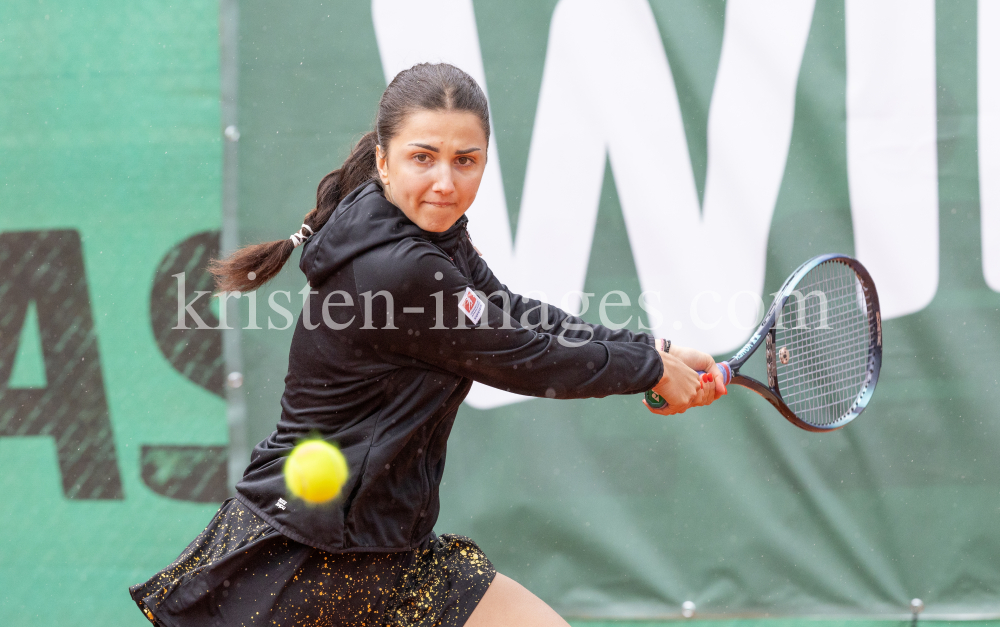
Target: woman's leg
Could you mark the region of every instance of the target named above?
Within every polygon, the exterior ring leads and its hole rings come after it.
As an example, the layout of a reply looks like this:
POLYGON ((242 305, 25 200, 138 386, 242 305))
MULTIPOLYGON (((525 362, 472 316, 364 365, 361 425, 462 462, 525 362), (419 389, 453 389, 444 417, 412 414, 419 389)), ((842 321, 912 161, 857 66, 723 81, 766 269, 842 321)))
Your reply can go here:
POLYGON ((466 627, 498 627, 515 625, 519 627, 569 627, 568 623, 544 602, 518 583, 498 572, 494 579, 466 623, 466 627))

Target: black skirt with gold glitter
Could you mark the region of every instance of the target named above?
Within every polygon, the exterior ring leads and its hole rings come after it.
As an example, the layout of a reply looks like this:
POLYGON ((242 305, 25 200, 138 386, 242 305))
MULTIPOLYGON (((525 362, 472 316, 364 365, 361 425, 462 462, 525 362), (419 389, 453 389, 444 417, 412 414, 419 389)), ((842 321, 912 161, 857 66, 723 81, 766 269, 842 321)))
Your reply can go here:
POLYGON ((460 626, 464 624, 495 577, 495 569, 474 541, 459 535, 434 536, 412 551, 381 553, 329 553, 294 541, 280 534, 234 498, 225 502, 207 527, 172 564, 143 583, 130 588, 131 596, 153 624, 164 627, 268 626, 362 626, 390 625, 403 627, 460 626))

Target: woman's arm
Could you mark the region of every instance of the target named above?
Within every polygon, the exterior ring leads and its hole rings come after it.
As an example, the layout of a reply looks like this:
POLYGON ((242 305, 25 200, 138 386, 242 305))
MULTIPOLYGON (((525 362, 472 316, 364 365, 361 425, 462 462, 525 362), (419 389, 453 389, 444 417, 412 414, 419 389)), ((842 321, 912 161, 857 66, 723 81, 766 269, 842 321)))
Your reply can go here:
MULTIPOLYGON (((651 334, 633 333, 625 329, 613 330, 601 325, 587 323, 577 316, 573 316, 556 307, 523 297, 512 292, 498 280, 472 244, 470 237, 468 255, 476 288, 486 293, 496 306, 503 307, 508 302, 512 317, 536 330, 540 327, 573 340, 592 340, 618 342, 645 342, 658 349, 663 347, 651 334), (546 323, 541 326, 542 312, 547 312, 546 323)), ((659 351, 663 366, 662 376, 653 389, 668 401, 668 405, 659 409, 648 408, 653 412, 663 415, 679 414, 692 407, 707 405, 727 393, 721 372, 711 356, 695 349, 674 345, 669 355, 659 351), (699 378, 696 371, 709 372, 710 378, 699 378)))
POLYGON ((468 239, 465 243, 470 263, 470 268, 475 289, 484 293, 492 303, 502 310, 507 310, 511 318, 524 327, 560 335, 572 341, 595 340, 617 342, 641 342, 655 347, 654 337, 646 333, 634 333, 626 329, 611 329, 602 325, 589 323, 550 304, 514 293, 498 280, 468 239))
MULTIPOLYGON (((506 325, 492 323, 502 320, 502 309, 492 301, 483 302, 483 316, 489 316, 490 328, 483 328, 460 309, 457 296, 473 286, 440 250, 418 240, 404 240, 396 245, 373 251, 354 263, 356 289, 359 295, 384 291, 392 295, 393 324, 371 329, 371 344, 381 350, 428 364, 518 394, 554 398, 582 398, 645 392, 661 380, 664 366, 660 355, 649 343, 600 340, 572 343, 554 334, 526 328, 515 318, 506 325)), ((387 302, 384 297, 373 297, 369 316, 378 324, 386 322, 387 302)), ((518 299, 518 311, 530 307, 528 299, 518 299)))

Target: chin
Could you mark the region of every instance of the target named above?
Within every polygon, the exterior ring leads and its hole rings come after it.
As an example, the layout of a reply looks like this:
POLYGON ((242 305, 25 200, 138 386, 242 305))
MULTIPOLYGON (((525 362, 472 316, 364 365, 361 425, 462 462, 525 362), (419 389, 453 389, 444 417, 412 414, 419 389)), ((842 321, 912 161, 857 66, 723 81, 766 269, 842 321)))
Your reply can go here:
POLYGON ((425 215, 418 226, 426 231, 438 233, 448 230, 461 216, 463 212, 456 213, 451 211, 438 213, 439 212, 430 212, 430 215, 425 215))
POLYGON ((447 224, 443 224, 439 222, 436 222, 425 227, 421 227, 426 231, 436 233, 441 233, 448 230, 454 223, 456 221, 451 221, 453 222, 447 224))

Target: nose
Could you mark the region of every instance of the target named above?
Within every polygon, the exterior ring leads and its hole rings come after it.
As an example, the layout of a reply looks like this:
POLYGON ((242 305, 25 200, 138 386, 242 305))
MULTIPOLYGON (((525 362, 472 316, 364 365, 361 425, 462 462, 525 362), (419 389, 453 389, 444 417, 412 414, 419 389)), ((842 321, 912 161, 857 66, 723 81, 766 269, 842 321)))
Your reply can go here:
POLYGON ((444 163, 439 163, 432 191, 445 196, 452 194, 455 190, 455 188, 450 164, 444 163))

